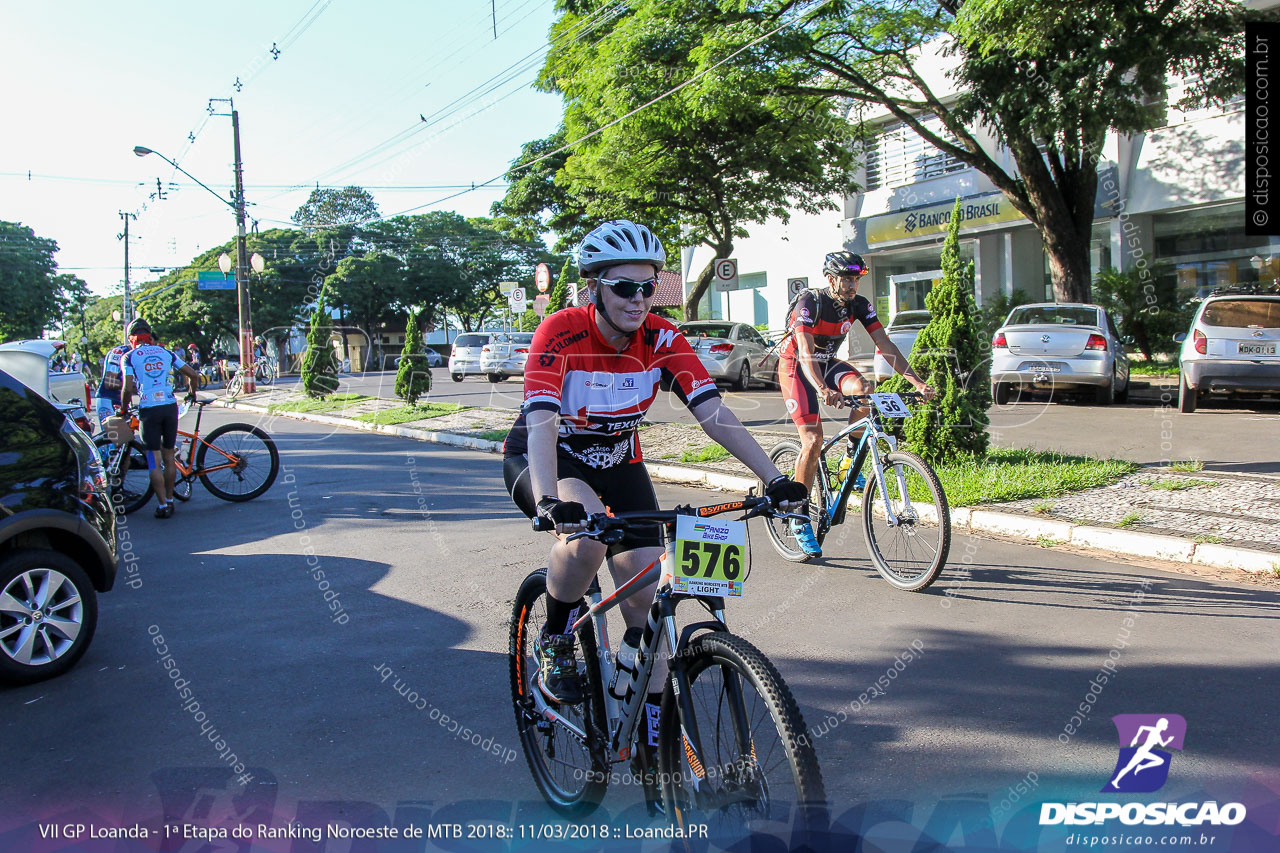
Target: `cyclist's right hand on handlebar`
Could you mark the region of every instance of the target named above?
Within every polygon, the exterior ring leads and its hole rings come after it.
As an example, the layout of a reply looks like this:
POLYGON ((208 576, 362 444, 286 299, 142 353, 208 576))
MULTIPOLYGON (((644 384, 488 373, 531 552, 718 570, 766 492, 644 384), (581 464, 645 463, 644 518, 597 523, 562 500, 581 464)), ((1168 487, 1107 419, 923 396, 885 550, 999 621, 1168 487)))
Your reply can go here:
POLYGON ((800 506, 808 499, 808 492, 802 484, 788 478, 784 475, 780 475, 766 486, 765 495, 776 506, 783 509, 789 509, 800 506))
POLYGON ((581 526, 587 519, 587 514, 584 506, 578 502, 564 501, 552 496, 544 496, 537 502, 537 515, 553 524, 558 533, 573 532, 564 528, 581 526))
POLYGON ((824 403, 828 406, 836 408, 843 408, 845 401, 844 397, 839 389, 827 387, 821 393, 824 403))

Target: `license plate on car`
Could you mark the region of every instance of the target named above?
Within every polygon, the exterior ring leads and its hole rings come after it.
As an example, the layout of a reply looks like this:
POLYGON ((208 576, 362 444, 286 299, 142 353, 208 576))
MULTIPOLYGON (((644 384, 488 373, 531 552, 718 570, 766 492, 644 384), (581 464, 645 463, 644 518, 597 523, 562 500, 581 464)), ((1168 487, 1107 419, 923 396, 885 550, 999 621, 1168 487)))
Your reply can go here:
POLYGON ((1242 355, 1275 355, 1277 351, 1276 344, 1272 343, 1255 344, 1249 343, 1238 343, 1238 353, 1242 355))
POLYGON ((1025 369, 1037 374, 1053 373, 1057 373, 1061 371, 1061 366, 1054 364, 1029 364, 1025 369))

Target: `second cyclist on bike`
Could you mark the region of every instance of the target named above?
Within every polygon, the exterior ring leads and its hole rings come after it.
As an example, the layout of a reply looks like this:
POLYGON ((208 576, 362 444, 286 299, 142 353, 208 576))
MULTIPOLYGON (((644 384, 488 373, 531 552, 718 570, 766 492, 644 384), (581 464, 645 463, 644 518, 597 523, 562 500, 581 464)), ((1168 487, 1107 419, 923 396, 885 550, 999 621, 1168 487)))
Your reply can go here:
MULTIPOLYGON (((936 392, 913 372, 908 362, 884 330, 869 300, 857 293, 858 283, 869 271, 861 256, 845 250, 828 254, 823 265, 828 287, 804 290, 791 305, 786 321, 788 333, 779 356, 778 377, 787 410, 798 429, 802 448, 797 461, 795 477, 809 492, 815 477, 823 435, 819 403, 838 407, 845 396, 870 394, 875 388, 850 364, 835 357, 855 320, 862 324, 890 366, 930 399, 936 392)), ((821 549, 810 522, 793 522, 796 539, 806 554, 821 557, 821 549)), ((849 424, 866 414, 864 408, 850 409, 849 424)))

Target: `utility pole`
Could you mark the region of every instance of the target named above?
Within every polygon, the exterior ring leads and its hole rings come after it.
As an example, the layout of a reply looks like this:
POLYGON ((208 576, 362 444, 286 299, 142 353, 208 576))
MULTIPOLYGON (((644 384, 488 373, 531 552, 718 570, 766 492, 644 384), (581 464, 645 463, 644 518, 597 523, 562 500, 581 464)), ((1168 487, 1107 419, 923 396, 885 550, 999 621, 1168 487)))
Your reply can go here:
POLYGON ((238 112, 232 103, 231 115, 234 141, 235 194, 235 210, 237 222, 237 247, 236 270, 240 340, 240 364, 245 372, 243 383, 244 394, 256 393, 254 355, 254 339, 252 331, 246 235, 246 219, 238 116, 238 112))
POLYGON ((130 289, 129 234, 129 225, 130 219, 136 220, 138 214, 119 211, 119 215, 124 222, 124 229, 122 237, 124 244, 124 292, 121 311, 122 321, 126 340, 128 328, 132 320, 132 309, 130 289))

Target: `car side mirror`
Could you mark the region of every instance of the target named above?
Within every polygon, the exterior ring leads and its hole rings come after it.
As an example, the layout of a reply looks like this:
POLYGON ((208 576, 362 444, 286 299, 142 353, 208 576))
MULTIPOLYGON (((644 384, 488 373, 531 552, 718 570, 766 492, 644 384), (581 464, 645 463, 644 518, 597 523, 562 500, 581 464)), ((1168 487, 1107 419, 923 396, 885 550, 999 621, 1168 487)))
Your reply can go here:
POLYGON ((1182 343, 1186 340, 1187 336, 1186 332, 1181 332, 1173 335, 1173 340, 1178 343, 1182 343))

